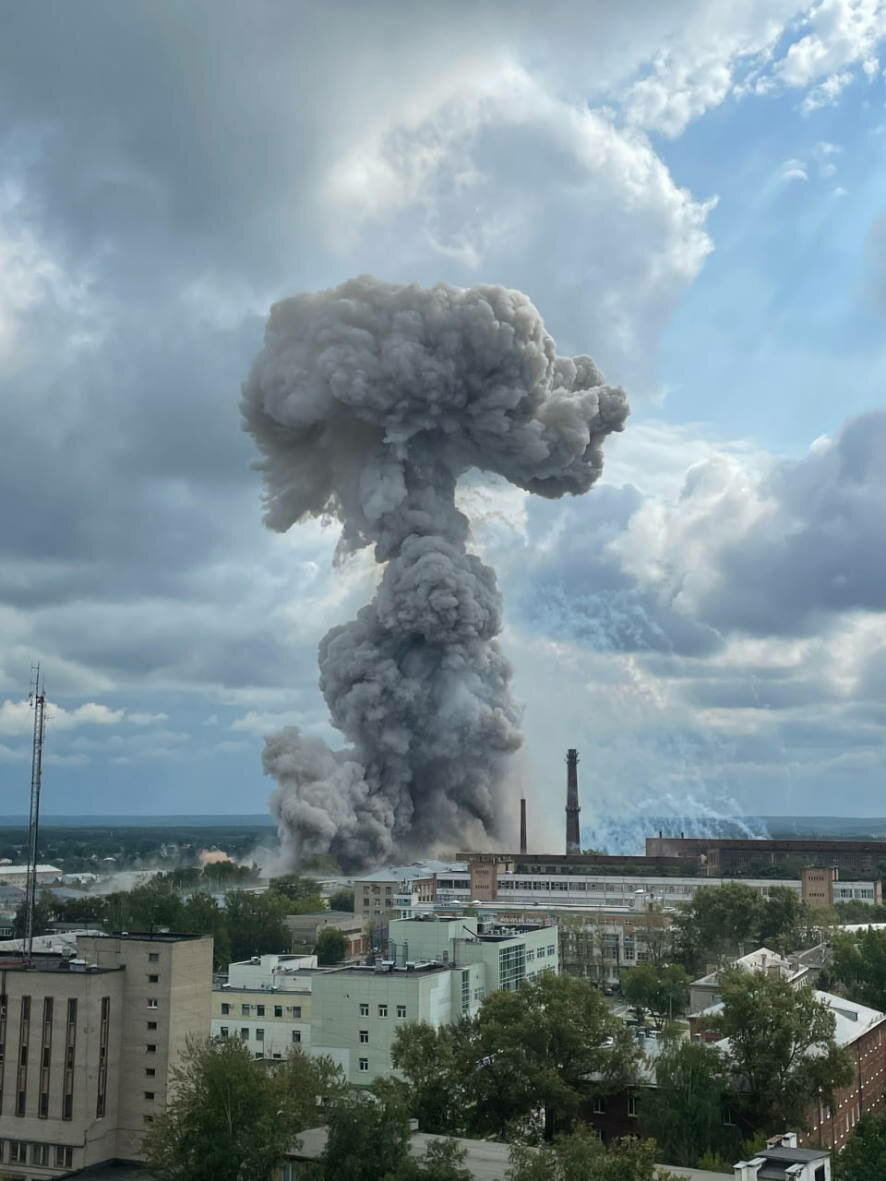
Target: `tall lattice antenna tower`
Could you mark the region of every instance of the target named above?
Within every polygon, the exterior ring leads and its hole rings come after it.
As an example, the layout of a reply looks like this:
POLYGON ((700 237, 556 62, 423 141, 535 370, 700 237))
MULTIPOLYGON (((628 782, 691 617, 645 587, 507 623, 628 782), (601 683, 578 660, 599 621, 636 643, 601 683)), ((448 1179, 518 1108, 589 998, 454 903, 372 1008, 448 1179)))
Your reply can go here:
POLYGON ((27 963, 32 963, 34 930, 36 913, 39 817, 45 720, 45 687, 40 680, 40 668, 38 663, 35 670, 34 688, 31 695, 31 705, 34 711, 31 782, 28 839, 28 853, 26 887, 26 925, 24 945, 24 958, 27 963))

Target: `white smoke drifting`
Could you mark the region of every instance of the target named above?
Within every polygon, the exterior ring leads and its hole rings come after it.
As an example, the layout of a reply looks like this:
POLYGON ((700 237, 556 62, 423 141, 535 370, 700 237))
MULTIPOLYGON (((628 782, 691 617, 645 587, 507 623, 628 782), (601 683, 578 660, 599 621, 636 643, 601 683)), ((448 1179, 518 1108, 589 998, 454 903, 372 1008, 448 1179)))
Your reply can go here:
POLYGON ((523 489, 549 497, 586 492, 601 474, 603 438, 622 429, 628 410, 623 390, 607 386, 589 356, 559 357, 536 309, 525 295, 496 286, 471 288, 386 284, 365 275, 325 292, 300 295, 273 305, 262 350, 244 387, 243 418, 262 453, 268 526, 281 532, 305 517, 336 517, 342 522, 341 553, 372 544, 384 572, 374 599, 350 623, 333 628, 319 645, 320 683, 334 722, 353 745, 340 753, 290 727, 266 739, 263 767, 279 784, 271 798, 286 856, 329 850, 346 870, 425 850, 440 840, 455 842, 471 831, 497 836, 503 819, 500 794, 505 760, 520 744, 518 711, 509 693, 510 665, 499 649, 500 599, 493 571, 467 550, 468 520, 454 505, 456 482, 470 467, 500 474, 523 489))

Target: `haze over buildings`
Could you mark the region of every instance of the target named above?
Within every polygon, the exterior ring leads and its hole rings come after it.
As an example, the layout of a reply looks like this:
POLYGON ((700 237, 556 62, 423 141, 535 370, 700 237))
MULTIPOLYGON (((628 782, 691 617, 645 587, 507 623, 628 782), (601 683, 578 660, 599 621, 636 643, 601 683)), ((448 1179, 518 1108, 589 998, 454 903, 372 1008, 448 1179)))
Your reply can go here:
MULTIPOLYGON (((451 5, 271 3, 189 3, 87 3, 61 5, 49 25, 36 6, 10 4, 0 51, 0 387, 5 415, 0 499, 0 803, 17 813, 27 784, 30 720, 25 701, 32 660, 41 660, 50 697, 44 803, 48 812, 257 812, 268 798, 260 763, 264 736, 295 724, 304 736, 338 746, 315 671, 318 641, 374 597, 378 571, 365 552, 332 569, 339 528, 312 521, 282 537, 257 527, 260 484, 236 402, 271 303, 294 292, 329 289, 362 272, 392 283, 500 284, 527 292, 563 355, 591 354, 612 383, 631 389, 632 428, 607 446, 606 472, 590 497, 547 502, 492 476, 463 479, 457 507, 471 522, 473 553, 496 572, 504 603, 502 639, 524 740, 512 787, 533 805, 560 791, 561 751, 582 750, 582 823, 593 844, 608 843, 602 820, 691 814, 881 812, 886 646, 884 331, 882 5, 810 0, 612 4, 559 0, 553 5, 477 3, 453 21, 451 5)), ((537 836, 559 849, 560 807, 537 836)))

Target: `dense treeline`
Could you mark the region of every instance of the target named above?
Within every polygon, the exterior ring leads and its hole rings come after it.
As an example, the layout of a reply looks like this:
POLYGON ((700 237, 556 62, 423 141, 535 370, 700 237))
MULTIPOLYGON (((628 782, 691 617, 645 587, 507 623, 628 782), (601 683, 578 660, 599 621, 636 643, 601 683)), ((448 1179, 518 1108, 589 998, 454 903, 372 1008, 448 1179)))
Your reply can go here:
MULTIPOLYGON (((213 936, 215 968, 256 955, 277 953, 291 949, 291 937, 283 921, 285 916, 327 909, 314 881, 290 875, 274 879, 266 892, 257 893, 247 889, 229 888, 229 882, 242 880, 235 866, 225 871, 223 862, 197 870, 155 875, 149 882, 127 891, 68 899, 56 899, 49 890, 41 893, 35 925, 38 934, 53 920, 82 923, 111 931, 147 932, 162 929, 213 936), (211 891, 225 889, 221 902, 211 891)), ((22 935, 25 919, 24 904, 16 914, 16 935, 22 935)))

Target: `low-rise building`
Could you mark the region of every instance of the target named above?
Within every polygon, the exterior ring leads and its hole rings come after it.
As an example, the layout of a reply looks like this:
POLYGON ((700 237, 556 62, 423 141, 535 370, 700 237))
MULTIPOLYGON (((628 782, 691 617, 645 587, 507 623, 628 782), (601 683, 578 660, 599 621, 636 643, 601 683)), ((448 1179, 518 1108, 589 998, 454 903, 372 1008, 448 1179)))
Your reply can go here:
POLYGON ((20 954, 4 953, 0 962, 3 984, 0 1000, 0 1042, 7 1048, 0 1066, 0 1169, 4 1178, 26 1178, 36 1181, 112 1159, 139 1160, 143 1133, 164 1106, 171 1077, 190 1037, 205 1036, 209 1015, 212 956, 212 938, 170 934, 80 935, 76 955, 39 951, 27 963, 20 954))
POLYGON ((341 931, 345 938, 345 957, 349 958, 363 955, 368 951, 366 935, 367 923, 366 918, 347 911, 328 910, 311 913, 285 916, 284 923, 291 935, 294 947, 314 948, 322 930, 333 929, 341 931))
MULTIPOLYGON (((801 1135, 801 1143, 807 1146, 820 1145, 837 1151, 843 1147, 863 1114, 884 1112, 886 1106, 886 1014, 829 993, 815 990, 816 999, 833 1011, 835 1022, 834 1040, 849 1051, 853 1067, 853 1077, 849 1083, 836 1091, 830 1104, 821 1097, 812 1104, 808 1117, 808 1132, 801 1135)), ((690 1029, 695 1033, 706 1020, 722 1011, 722 1004, 718 1003, 690 1017, 690 1029)), ((728 1054, 728 1039, 716 1043, 728 1054)))
POLYGON ((365 1083, 392 1073, 390 1053, 398 1023, 421 1020, 436 1027, 476 1013, 487 994, 498 989, 514 989, 543 970, 558 971, 559 959, 556 925, 529 924, 504 926, 469 916, 446 918, 431 915, 421 918, 390 922, 389 959, 371 965, 345 966, 315 975, 312 993, 311 1052, 328 1055, 341 1066, 350 1083, 365 1083))
MULTIPOLYGON (((26 887, 28 880, 30 868, 26 865, 10 865, 0 865, 0 884, 19 887, 26 887)), ((61 880, 62 870, 56 866, 45 864, 37 864, 36 869, 36 880, 38 885, 47 885, 61 880)))
POLYGON ((210 1028, 211 1036, 221 1038, 239 1038, 257 1058, 284 1059, 294 1046, 310 1047, 312 970, 317 967, 317 956, 265 955, 230 964, 227 977, 217 978, 213 985, 210 1028))
POLYGON ((377 927, 394 916, 397 909, 393 897, 398 894, 409 893, 422 902, 432 902, 437 896, 438 878, 448 880, 454 875, 460 882, 464 881, 464 895, 468 889, 467 866, 463 863, 450 863, 427 859, 408 865, 388 867, 353 879, 355 916, 365 918, 371 927, 377 927))
MULTIPOLYGON (((762 947, 733 961, 733 966, 746 971, 757 971, 787 979, 794 986, 813 985, 817 982, 826 953, 825 945, 819 945, 808 950, 784 956, 766 947, 762 947)), ((719 971, 715 970, 690 983, 690 1013, 705 1009, 720 1002, 719 971)))

